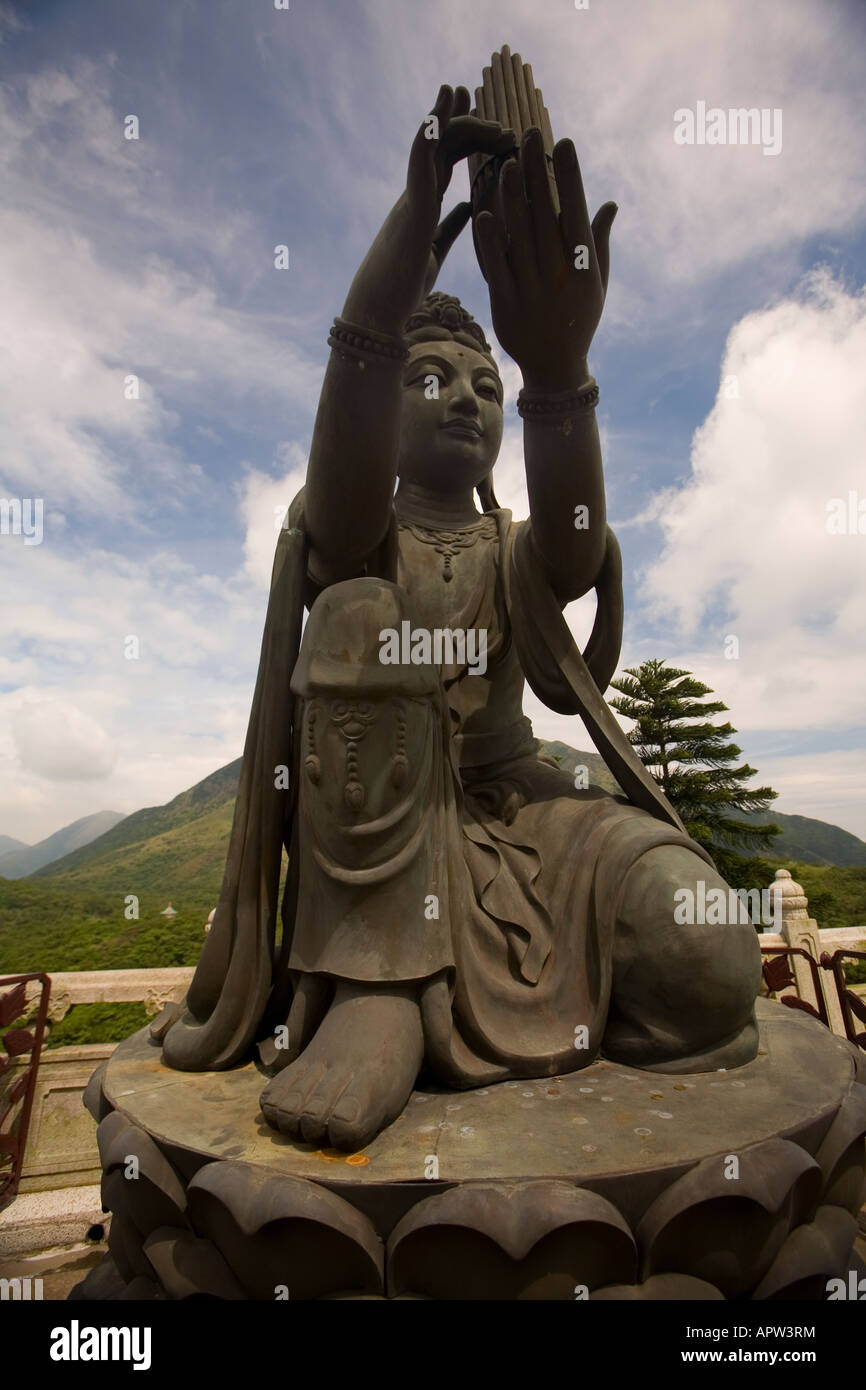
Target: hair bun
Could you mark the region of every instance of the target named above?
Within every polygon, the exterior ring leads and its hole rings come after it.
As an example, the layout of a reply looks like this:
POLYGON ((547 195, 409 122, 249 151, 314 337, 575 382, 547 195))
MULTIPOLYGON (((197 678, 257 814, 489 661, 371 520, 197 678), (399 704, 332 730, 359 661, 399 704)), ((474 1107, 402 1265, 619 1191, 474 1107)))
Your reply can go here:
POLYGON ((425 298, 419 307, 407 320, 404 329, 405 340, 408 344, 433 340, 453 340, 470 347, 488 357, 492 365, 496 368, 491 348, 480 326, 462 305, 457 297, 435 290, 425 298))

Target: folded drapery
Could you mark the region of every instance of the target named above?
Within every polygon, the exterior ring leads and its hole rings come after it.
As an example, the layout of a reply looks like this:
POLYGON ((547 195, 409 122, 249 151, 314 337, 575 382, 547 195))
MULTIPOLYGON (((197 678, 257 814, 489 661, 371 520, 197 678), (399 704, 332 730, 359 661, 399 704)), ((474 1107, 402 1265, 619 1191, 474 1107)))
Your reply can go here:
MULTIPOLYGON (((501 572, 510 627, 526 678, 540 699, 557 711, 579 714, 632 806, 597 791, 575 792, 565 776, 531 758, 519 758, 504 768, 474 769, 465 805, 445 723, 436 725, 442 736, 430 832, 449 853, 449 949, 425 954, 432 972, 423 1007, 430 1062, 457 1084, 472 1084, 472 1077, 564 1069, 575 1026, 585 1023, 601 1037, 609 982, 609 944, 597 936, 613 899, 599 906, 599 883, 619 884, 624 867, 653 844, 689 842, 678 818, 633 750, 601 695, 617 663, 621 625, 621 584, 616 543, 611 532, 598 590, 598 614, 585 661, 575 644, 553 592, 533 559, 528 523, 514 524, 507 509, 495 509, 501 572), (510 825, 485 809, 479 784, 517 777, 524 801, 510 825), (601 848, 615 844, 619 878, 611 877, 601 848)), ((217 908, 181 1017, 158 1019, 153 1029, 167 1064, 182 1070, 224 1069, 246 1058, 253 1044, 285 1020, 298 970, 316 971, 315 956, 302 957, 294 936, 298 898, 299 698, 289 691, 299 652, 304 604, 312 603, 302 492, 294 499, 278 541, 258 671, 223 882, 217 908), (275 953, 282 846, 294 846, 282 906, 282 942, 275 953)), ((367 574, 396 580, 397 528, 394 516, 388 534, 367 568, 367 574)), ((323 954, 320 968, 338 974, 338 944, 323 954)), ((415 970, 407 939, 402 968, 415 970)))

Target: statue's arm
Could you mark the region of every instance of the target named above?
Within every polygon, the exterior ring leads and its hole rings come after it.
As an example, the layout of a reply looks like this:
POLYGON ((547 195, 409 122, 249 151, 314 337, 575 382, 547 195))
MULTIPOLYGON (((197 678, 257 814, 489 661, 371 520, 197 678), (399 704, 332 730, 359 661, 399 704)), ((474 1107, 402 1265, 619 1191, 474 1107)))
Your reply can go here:
MULTIPOLYGON (((601 447, 594 407, 584 405, 562 419, 545 421, 544 416, 524 415, 524 451, 532 542, 537 561, 549 578, 557 598, 564 604, 580 597, 594 586, 605 558, 607 521, 601 447)), ((541 402, 563 392, 578 398, 590 375, 584 365, 567 382, 559 377, 541 379, 524 376, 524 393, 541 402)))
MULTIPOLYGON (((322 387, 307 471, 305 506, 310 548, 310 572, 323 582, 332 582, 356 574, 387 532, 397 471, 403 368, 400 356, 352 351, 333 346, 322 387)), ((410 156, 406 189, 393 207, 356 275, 340 316, 359 337, 385 335, 399 349, 404 322, 417 307, 429 283, 431 258, 440 258, 466 218, 452 215, 436 232, 443 197, 455 162, 473 152, 496 152, 513 144, 513 135, 495 122, 469 117, 470 96, 466 88, 441 87, 434 109, 417 132, 410 156)))
POLYGON ((530 127, 523 135, 518 158, 508 159, 501 169, 499 211, 481 211, 475 221, 476 243, 489 288, 494 329, 501 344, 522 369, 524 387, 518 404, 524 419, 524 448, 534 553, 562 603, 578 597, 594 586, 604 561, 607 539, 603 470, 587 354, 604 305, 609 261, 608 240, 616 205, 605 204, 590 226, 576 154, 571 140, 560 140, 552 154, 560 211, 554 207, 540 130, 530 127))
MULTIPOLYGON (((310 571, 325 583, 354 575, 385 534, 396 473, 403 363, 399 358, 385 358, 372 362, 332 347, 322 386, 308 463, 305 493, 305 513, 310 545, 310 571)), ((393 325, 387 314, 387 293, 378 293, 368 256, 353 283, 341 316, 360 330, 369 328, 397 337, 402 325, 393 325)), ((383 227, 372 250, 389 238, 397 240, 395 209, 383 227)))

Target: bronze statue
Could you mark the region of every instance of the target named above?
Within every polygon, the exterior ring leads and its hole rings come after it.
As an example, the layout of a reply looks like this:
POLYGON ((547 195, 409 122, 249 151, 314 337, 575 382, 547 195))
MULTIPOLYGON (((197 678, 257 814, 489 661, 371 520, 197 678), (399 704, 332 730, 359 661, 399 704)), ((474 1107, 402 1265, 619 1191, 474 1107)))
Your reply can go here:
POLYGON ((472 114, 468 90, 444 86, 412 145, 406 186, 358 271, 333 330, 304 491, 293 501, 278 546, 231 842, 220 900, 183 1013, 169 1012, 152 1028, 169 1066, 187 1070, 223 1069, 247 1059, 254 1044, 270 1077, 260 1099, 268 1124, 304 1142, 359 1149, 402 1111, 420 1073, 447 1087, 464 1088, 578 1070, 603 1055, 625 1064, 675 1073, 737 1067, 757 1053, 754 1007, 761 957, 752 925, 677 926, 673 894, 698 882, 726 887, 633 752, 602 697, 619 657, 622 616, 620 552, 607 524, 594 383, 586 359, 604 304, 614 203, 605 203, 590 226, 574 145, 552 139, 547 112, 527 66, 503 48, 485 72, 472 114), (499 345, 519 364, 530 519, 517 523, 496 503, 492 476, 503 428, 502 383, 483 332, 456 299, 430 290, 469 213, 499 345), (551 709, 580 714, 626 796, 575 787, 568 774, 541 759, 521 702, 525 679, 551 709), (569 634, 561 609, 593 588, 599 597, 595 627, 582 656, 569 634), (454 164, 469 157, 474 196, 437 225, 454 164), (277 929, 282 846, 289 864, 277 929))

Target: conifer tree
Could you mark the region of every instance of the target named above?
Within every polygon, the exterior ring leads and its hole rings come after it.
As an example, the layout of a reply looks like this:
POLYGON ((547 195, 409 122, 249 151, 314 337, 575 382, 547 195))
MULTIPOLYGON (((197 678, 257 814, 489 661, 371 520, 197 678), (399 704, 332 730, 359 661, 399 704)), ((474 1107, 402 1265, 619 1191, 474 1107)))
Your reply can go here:
POLYGON ((742 751, 730 738, 736 731, 729 721, 718 725, 711 719, 729 708, 719 700, 705 700, 713 691, 687 671, 671 667, 654 658, 626 671, 622 677, 610 683, 621 695, 609 702, 618 713, 635 722, 628 735, 638 754, 678 812, 691 837, 711 851, 722 873, 731 866, 732 851, 769 847, 779 828, 771 823, 756 823, 738 818, 733 812, 765 812, 777 793, 769 787, 750 788, 745 785, 755 774, 755 769, 744 763, 736 765, 742 751))

